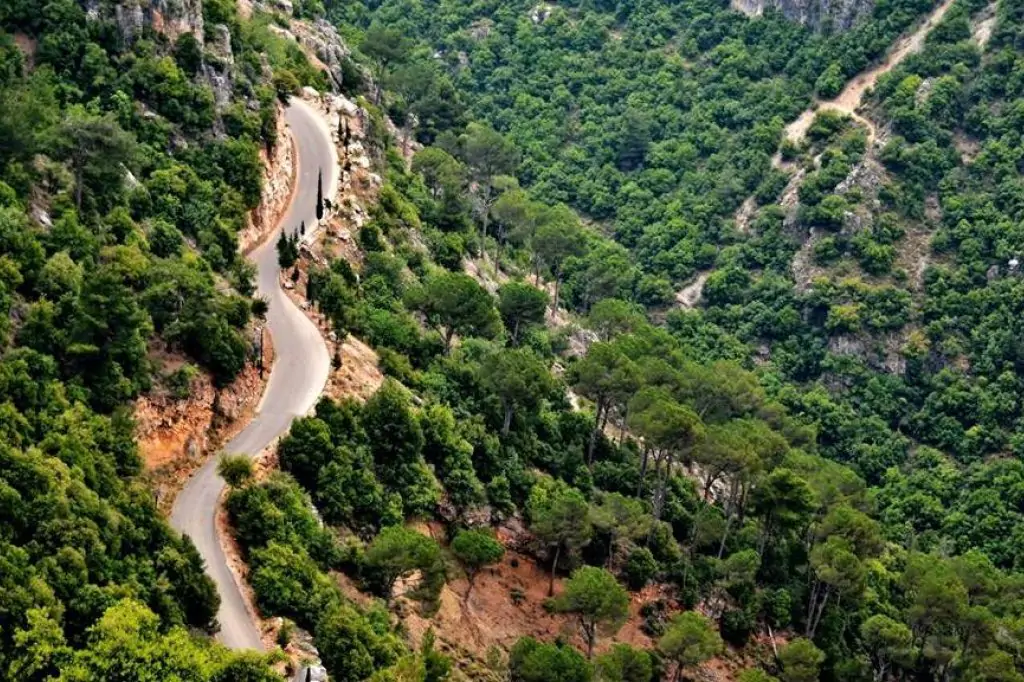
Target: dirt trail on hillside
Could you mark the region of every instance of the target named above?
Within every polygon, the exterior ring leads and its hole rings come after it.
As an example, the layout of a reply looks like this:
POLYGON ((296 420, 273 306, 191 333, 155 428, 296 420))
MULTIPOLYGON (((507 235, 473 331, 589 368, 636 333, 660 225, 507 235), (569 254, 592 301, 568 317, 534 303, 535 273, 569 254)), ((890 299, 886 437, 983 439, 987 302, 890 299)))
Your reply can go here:
POLYGON ((997 2, 993 0, 972 23, 972 38, 983 51, 985 49, 991 37, 998 19, 997 14, 997 2))
POLYGON ((899 38, 882 61, 850 80, 836 98, 817 102, 804 112, 794 121, 788 125, 785 131, 786 137, 794 142, 799 142, 804 136, 818 110, 834 110, 849 115, 857 122, 867 128, 869 137, 868 142, 869 148, 877 134, 873 123, 856 113, 861 105, 865 93, 876 85, 879 78, 897 66, 908 56, 920 50, 927 35, 938 24, 953 5, 955 0, 944 0, 934 8, 928 18, 910 33, 899 38))
MULTIPOLYGON (((954 4, 955 0, 944 0, 911 32, 903 35, 893 44, 883 60, 862 72, 848 82, 838 96, 830 100, 816 101, 798 117, 787 125, 784 131, 785 138, 795 143, 801 142, 814 119, 817 112, 826 110, 837 111, 849 116, 867 131, 867 149, 870 153, 878 136, 875 124, 865 117, 857 113, 863 102, 864 95, 877 84, 879 78, 899 65, 905 58, 921 49, 927 36, 954 4)), ((739 230, 744 233, 757 210, 751 196, 738 209, 734 219, 739 230)), ((798 172, 789 182, 782 196, 795 195, 803 175, 798 172)), ((776 152, 771 161, 773 168, 782 169, 788 165, 782 161, 781 153, 776 152)))

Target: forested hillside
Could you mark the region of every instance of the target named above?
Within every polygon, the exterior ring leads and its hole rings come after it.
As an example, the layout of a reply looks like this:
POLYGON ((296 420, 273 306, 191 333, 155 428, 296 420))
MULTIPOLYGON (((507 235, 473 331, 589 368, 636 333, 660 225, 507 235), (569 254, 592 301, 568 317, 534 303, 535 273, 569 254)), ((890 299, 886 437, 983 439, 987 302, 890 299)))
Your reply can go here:
POLYGON ((128 2, 0 2, 0 462, 0 679, 275 680, 268 656, 231 653, 211 642, 218 597, 192 544, 170 531, 141 480, 128 402, 158 387, 187 392, 188 376, 162 373, 154 355, 174 351, 225 384, 250 360, 252 326, 264 312, 237 237, 261 196, 261 150, 274 148, 279 103, 302 86, 342 89, 351 117, 338 121, 344 181, 377 200, 367 214, 325 225, 306 250, 285 236, 278 244, 289 290, 341 340, 352 334, 372 346, 387 381, 367 400, 323 398, 258 469, 246 457, 223 458, 227 513, 261 617, 282 618, 277 641, 291 646, 305 629, 333 680, 426 682, 463 679, 526 682, 649 682, 670 678, 797 682, 882 680, 1021 680, 1024 673, 1024 519, 1021 190, 1024 2, 955 0, 917 51, 880 78, 854 117, 824 106, 798 134, 786 125, 840 93, 936 7, 927 1, 881 0, 866 19, 843 33, 813 33, 774 14, 752 20, 716 2, 299 1, 245 17, 231 0, 128 2), (452 638, 451 605, 462 628, 498 593, 502 607, 554 625, 558 635, 501 638, 475 628, 473 647, 452 638), (329 74, 312 66, 286 35, 296 19, 333 22, 356 52, 329 74), (495 588, 522 561, 545 572, 541 590, 495 588))
POLYGON ((231 380, 251 355, 250 323, 264 308, 252 298, 251 270, 238 253, 236 234, 261 196, 260 148, 273 146, 278 99, 299 76, 309 83, 321 82, 295 48, 279 42, 262 24, 240 21, 232 2, 189 4, 202 14, 166 16, 168 33, 157 32, 151 23, 125 20, 124 7, 96 2, 87 10, 75 0, 0 3, 0 415, 0 678, 14 680, 206 680, 275 679, 262 656, 233 654, 196 635, 214 630, 218 597, 191 542, 172 532, 155 507, 153 492, 141 485, 129 401, 157 386, 188 390, 189 375, 163 375, 150 352, 155 348, 182 354, 223 384, 231 380), (276 93, 270 69, 293 74, 276 93))
MULTIPOLYGON (((280 446, 280 473, 265 480, 239 476, 228 507, 250 560, 259 607, 313 629, 329 671, 349 676, 336 624, 319 616, 327 571, 341 570, 401 617, 411 596, 429 618, 461 571, 471 586, 504 558, 487 525, 506 539, 524 521, 527 552, 551 571, 555 595, 545 609, 571 615, 580 628, 557 643, 523 639, 503 664, 450 648, 459 674, 533 681, 699 676, 706 660, 723 657, 728 675, 748 680, 1020 679, 1019 400, 1016 213, 1020 7, 1005 0, 994 6, 958 1, 928 34, 923 49, 881 79, 857 118, 821 112, 797 139, 784 140, 784 128, 815 99, 828 100, 932 7, 879 4, 872 19, 839 36, 813 36, 773 15, 755 21, 699 4, 327 3, 326 13, 350 39, 376 80, 361 90, 372 119, 378 107, 400 126, 392 138, 376 125, 376 156, 385 175, 380 204, 357 236, 363 257, 311 269, 302 291, 334 325, 373 344, 391 381, 366 403, 325 401, 280 446), (628 616, 625 592, 654 582, 673 596, 644 605, 648 650, 608 643, 628 616), (697 310, 669 310, 675 291, 699 273, 706 278, 697 310), (302 489, 342 540, 325 540, 296 501, 302 489), (441 520, 440 542, 399 524, 421 517, 441 520), (407 148, 411 138, 424 145, 408 165, 388 145, 407 148)), ((423 680, 443 677, 432 648, 420 658, 423 680)), ((397 657, 381 644, 366 662, 397 657)))

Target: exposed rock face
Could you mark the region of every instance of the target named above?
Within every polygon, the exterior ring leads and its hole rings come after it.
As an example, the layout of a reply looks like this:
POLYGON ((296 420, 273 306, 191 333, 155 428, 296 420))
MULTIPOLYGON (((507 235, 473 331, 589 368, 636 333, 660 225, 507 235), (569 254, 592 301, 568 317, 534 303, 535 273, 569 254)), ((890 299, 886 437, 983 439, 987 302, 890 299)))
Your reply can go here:
POLYGON ((202 0, 118 0, 113 4, 112 11, 99 0, 84 0, 83 5, 88 17, 93 21, 105 16, 114 20, 121 38, 125 44, 131 44, 140 37, 144 28, 148 26, 157 32, 165 34, 172 42, 185 33, 193 33, 201 44, 204 38, 204 27, 202 11, 202 0))
POLYGON ((749 16, 760 16, 766 11, 772 9, 780 11, 786 18, 800 23, 816 31, 829 30, 839 32, 845 31, 871 14, 875 4, 874 0, 729 0, 732 8, 749 16))
POLYGON ((298 42, 308 50, 315 59, 320 62, 330 75, 336 89, 340 89, 343 82, 343 72, 342 63, 349 53, 345 43, 338 33, 335 27, 323 19, 318 19, 314 22, 293 22, 293 30, 298 42))
POLYGON ((142 9, 138 4, 132 3, 126 3, 123 5, 119 5, 114 8, 115 18, 118 29, 123 41, 127 44, 131 44, 142 32, 145 22, 145 18, 142 9))
POLYGON ((201 43, 203 41, 204 29, 201 0, 147 0, 139 0, 143 4, 148 4, 148 18, 156 30, 165 34, 173 41, 185 33, 192 32, 201 43))
POLYGON ((265 150, 261 150, 264 172, 262 197, 259 205, 248 215, 246 227, 238 234, 240 250, 247 251, 262 241, 275 227, 290 200, 295 170, 294 150, 290 133, 284 120, 284 111, 279 109, 277 117, 277 143, 271 155, 267 155, 265 150))
MULTIPOLYGON (((140 456, 156 490, 158 505, 169 505, 180 487, 194 469, 200 465, 206 456, 237 428, 244 425, 244 418, 254 410, 262 393, 266 377, 251 362, 232 383, 220 389, 214 386, 211 375, 201 372, 191 380, 187 398, 179 398, 160 390, 137 398, 133 410, 140 456)), ((179 365, 184 359, 170 355, 170 365, 179 365)), ((269 345, 264 348, 265 364, 270 365, 269 345)))
POLYGON ((232 101, 233 89, 232 68, 234 61, 231 43, 231 35, 227 26, 219 24, 212 27, 211 36, 206 45, 208 58, 204 67, 204 73, 213 93, 218 110, 228 106, 232 101))

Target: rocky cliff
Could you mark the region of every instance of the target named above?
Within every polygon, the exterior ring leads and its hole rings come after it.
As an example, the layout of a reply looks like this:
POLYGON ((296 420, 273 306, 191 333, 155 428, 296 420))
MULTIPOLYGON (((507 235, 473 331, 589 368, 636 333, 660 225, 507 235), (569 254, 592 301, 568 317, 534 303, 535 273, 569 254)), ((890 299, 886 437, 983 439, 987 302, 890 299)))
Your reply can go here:
POLYGON ((876 0, 729 0, 732 8, 749 16, 761 16, 765 11, 773 9, 782 13, 786 18, 800 23, 816 31, 842 32, 848 29, 871 14, 876 0))
POLYGON ((166 35, 173 41, 185 33, 193 33, 201 43, 204 36, 203 16, 201 0, 119 0, 112 3, 101 0, 85 0, 84 5, 90 18, 94 19, 109 16, 114 19, 122 39, 129 43, 139 37, 146 26, 166 35))

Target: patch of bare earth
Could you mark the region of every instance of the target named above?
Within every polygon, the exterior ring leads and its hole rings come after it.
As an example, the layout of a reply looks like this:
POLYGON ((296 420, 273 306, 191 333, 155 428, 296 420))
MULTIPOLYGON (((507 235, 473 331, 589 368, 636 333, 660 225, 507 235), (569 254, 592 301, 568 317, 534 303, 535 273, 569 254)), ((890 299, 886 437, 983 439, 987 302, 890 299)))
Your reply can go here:
MULTIPOLYGON (((565 614, 550 613, 543 607, 548 595, 549 574, 530 557, 516 552, 509 552, 500 564, 483 571, 477 577, 471 592, 465 578, 456 578, 443 588, 438 612, 429 618, 423 617, 412 608, 403 619, 414 644, 418 644, 427 629, 433 628, 439 639, 455 649, 476 657, 484 657, 491 646, 507 650, 521 637, 530 636, 547 641, 560 637, 567 638, 580 648, 585 646, 575 619, 565 614)), ((608 648, 613 642, 624 642, 635 646, 649 648, 654 643, 641 629, 643 619, 639 612, 644 603, 668 596, 663 588, 651 587, 642 592, 631 595, 630 617, 620 631, 612 637, 602 638, 597 651, 608 648)), ((555 595, 562 591, 562 579, 556 579, 555 595)))
POLYGON ((997 2, 991 2, 972 23, 972 38, 983 51, 990 40, 997 22, 997 2))
POLYGON ((676 301, 679 306, 684 309, 693 309, 699 302, 701 298, 704 286, 710 274, 707 270, 697 274, 695 279, 676 293, 676 301))
POLYGON ((334 399, 349 398, 365 401, 383 384, 384 376, 378 365, 378 355, 374 350, 361 340, 350 334, 339 339, 337 334, 331 330, 331 322, 309 304, 305 297, 307 276, 304 262, 300 262, 297 266, 300 270, 300 278, 294 283, 284 274, 281 281, 293 285, 288 294, 314 323, 320 331, 326 343, 329 355, 332 359, 332 368, 322 394, 334 399))
MULTIPOLYGON (((192 379, 187 389, 188 397, 180 398, 161 385, 135 401, 133 410, 137 441, 146 479, 154 489, 158 505, 164 512, 168 512, 176 495, 194 471, 246 425, 253 415, 261 397, 273 358, 273 350, 267 334, 263 346, 263 372, 251 361, 232 383, 221 388, 216 387, 209 373, 199 371, 192 379)), ((184 356, 154 347, 149 356, 161 376, 168 376, 186 364, 184 356)))
POLYGON ((980 142, 965 133, 959 131, 954 133, 953 138, 954 146, 960 156, 961 162, 966 165, 972 162, 977 156, 981 148, 980 142))
POLYGON ((27 71, 32 71, 34 67, 35 57, 38 45, 36 40, 29 35, 19 32, 15 32, 13 37, 15 44, 22 53, 25 59, 25 67, 27 71))
MULTIPOLYGON (((585 652, 585 644, 574 616, 552 612, 547 608, 550 574, 532 556, 516 549, 530 539, 516 522, 498 528, 498 536, 508 549, 502 562, 477 574, 472 590, 464 577, 454 574, 441 593, 437 612, 424 616, 416 604, 399 595, 391 607, 407 633, 412 647, 419 647, 427 631, 433 631, 438 649, 452 657, 457 667, 467 678, 481 680, 502 679, 500 663, 519 639, 527 636, 549 642, 561 638, 585 652)), ((645 619, 641 612, 646 604, 658 602, 665 608, 661 617, 668 618, 684 609, 669 585, 651 585, 630 594, 629 616, 616 634, 599 637, 594 653, 602 653, 618 642, 649 650, 658 644, 644 629, 645 619)), ((751 645, 740 651, 730 649, 722 657, 711 660, 695 673, 700 680, 732 681, 738 671, 770 656, 771 642, 768 636, 756 636, 751 645)), ((356 603, 366 606, 374 601, 344 575, 337 575, 337 580, 343 592, 356 603)), ((417 524, 417 530, 443 541, 443 531, 438 524, 417 524)), ((563 590, 563 578, 556 578, 554 586, 555 597, 563 590)), ((777 643, 784 643, 784 639, 776 636, 777 643)))
POLYGON ((741 233, 748 233, 750 223, 756 213, 757 207, 755 198, 751 195, 742 203, 735 216, 735 223, 737 231, 741 233))

